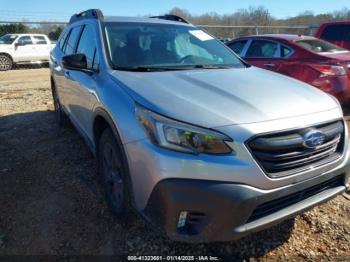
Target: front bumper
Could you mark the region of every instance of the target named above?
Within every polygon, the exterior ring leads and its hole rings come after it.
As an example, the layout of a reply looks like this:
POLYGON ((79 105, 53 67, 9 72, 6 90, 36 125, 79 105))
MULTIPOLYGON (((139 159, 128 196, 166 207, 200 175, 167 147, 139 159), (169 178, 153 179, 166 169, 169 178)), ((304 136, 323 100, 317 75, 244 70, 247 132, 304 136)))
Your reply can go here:
POLYGON ((165 179, 157 183, 142 214, 154 226, 168 235, 171 239, 186 242, 204 242, 233 240, 244 236, 250 233, 264 229, 296 215, 316 205, 328 200, 345 191, 348 177, 346 166, 340 168, 305 181, 272 190, 261 190, 247 185, 214 181, 183 179, 165 179), (178 227, 179 214, 183 211, 188 212, 185 226, 178 227), (299 201, 293 201, 297 196, 299 201))

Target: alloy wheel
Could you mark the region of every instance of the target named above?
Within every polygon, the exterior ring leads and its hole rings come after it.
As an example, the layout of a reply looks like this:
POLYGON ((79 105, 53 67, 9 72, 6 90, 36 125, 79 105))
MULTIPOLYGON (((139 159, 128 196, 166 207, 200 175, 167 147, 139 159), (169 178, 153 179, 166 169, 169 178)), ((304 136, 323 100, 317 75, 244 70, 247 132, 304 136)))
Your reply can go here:
POLYGON ((6 56, 0 56, 0 71, 5 71, 10 70, 12 66, 12 62, 11 62, 10 58, 9 58, 6 56))

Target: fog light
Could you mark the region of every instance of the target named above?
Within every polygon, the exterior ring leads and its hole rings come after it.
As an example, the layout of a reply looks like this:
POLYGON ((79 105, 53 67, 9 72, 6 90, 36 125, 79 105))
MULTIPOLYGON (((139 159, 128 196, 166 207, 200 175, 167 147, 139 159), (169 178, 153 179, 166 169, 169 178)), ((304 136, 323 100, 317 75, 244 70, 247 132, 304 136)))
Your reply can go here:
POLYGON ((187 218, 188 212, 186 211, 181 211, 181 212, 178 219, 177 228, 181 228, 185 226, 187 218))

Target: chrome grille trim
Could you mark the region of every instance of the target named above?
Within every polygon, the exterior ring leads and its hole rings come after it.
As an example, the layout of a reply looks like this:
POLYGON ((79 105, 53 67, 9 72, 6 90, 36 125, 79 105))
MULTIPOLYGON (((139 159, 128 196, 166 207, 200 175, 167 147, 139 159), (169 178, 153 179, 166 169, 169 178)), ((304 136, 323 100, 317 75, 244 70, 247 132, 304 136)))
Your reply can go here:
POLYGON ((309 169, 323 165, 336 160, 341 157, 343 149, 344 137, 344 126, 343 121, 340 120, 335 122, 282 132, 257 136, 250 139, 247 143, 248 148, 257 162, 265 172, 269 176, 273 178, 281 177, 290 175, 309 169), (316 129, 321 131, 326 137, 325 143, 314 148, 306 148, 303 144, 303 139, 302 135, 310 129, 316 129))

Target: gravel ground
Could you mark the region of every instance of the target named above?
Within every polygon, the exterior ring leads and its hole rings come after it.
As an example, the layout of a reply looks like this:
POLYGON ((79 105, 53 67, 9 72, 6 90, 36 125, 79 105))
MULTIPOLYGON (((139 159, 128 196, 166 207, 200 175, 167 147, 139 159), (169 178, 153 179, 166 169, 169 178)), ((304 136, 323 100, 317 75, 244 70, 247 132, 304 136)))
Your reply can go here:
POLYGON ((291 220, 287 221, 268 230, 257 233, 235 242, 192 245, 172 242, 156 234, 140 219, 136 217, 130 228, 124 229, 114 221, 102 198, 100 188, 97 182, 95 161, 82 140, 71 126, 62 130, 56 126, 49 83, 49 69, 22 69, 0 73, 0 255, 121 255, 212 255, 228 260, 253 258, 265 260, 318 260, 322 258, 330 260, 350 260, 350 201, 343 196, 339 196, 331 201, 291 220))

